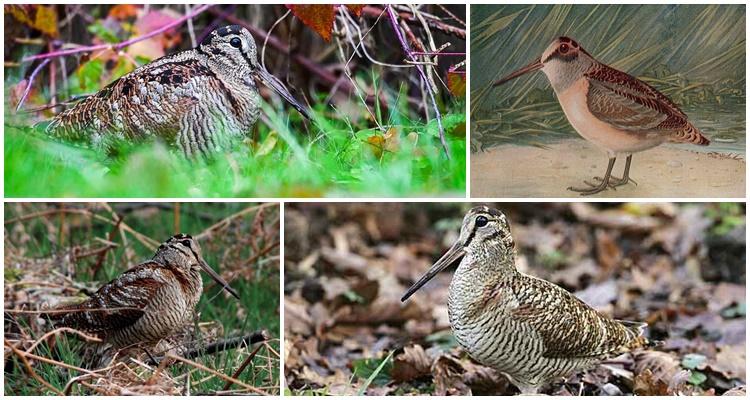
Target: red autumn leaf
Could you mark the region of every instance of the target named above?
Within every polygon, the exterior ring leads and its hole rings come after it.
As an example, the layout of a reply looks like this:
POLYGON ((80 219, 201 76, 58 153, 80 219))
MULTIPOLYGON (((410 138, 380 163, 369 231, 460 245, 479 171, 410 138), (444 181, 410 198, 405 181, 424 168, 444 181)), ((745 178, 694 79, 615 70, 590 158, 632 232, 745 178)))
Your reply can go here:
POLYGON ((358 17, 361 15, 361 11, 363 10, 364 6, 365 5, 359 4, 350 4, 345 6, 347 7, 347 8, 358 17))
POLYGON ((450 91, 454 96, 459 97, 465 97, 466 89, 466 73, 462 71, 457 71, 449 70, 447 76, 447 84, 450 91))
POLYGON ((108 15, 113 18, 119 20, 124 20, 133 17, 137 16, 139 8, 137 5, 127 4, 118 4, 110 9, 108 15))
POLYGON ((324 40, 329 41, 331 40, 335 15, 337 5, 312 4, 306 5, 289 4, 285 6, 307 26, 322 36, 324 40))

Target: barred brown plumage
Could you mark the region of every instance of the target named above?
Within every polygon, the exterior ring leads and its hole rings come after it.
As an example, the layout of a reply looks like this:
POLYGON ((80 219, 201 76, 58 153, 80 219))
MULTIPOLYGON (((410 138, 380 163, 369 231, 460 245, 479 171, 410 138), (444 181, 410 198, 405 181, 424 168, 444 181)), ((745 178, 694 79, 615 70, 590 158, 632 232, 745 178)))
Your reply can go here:
POLYGON ((550 282, 521 273, 516 269, 514 245, 508 220, 500 211, 481 205, 470 210, 464 217, 459 239, 402 297, 403 302, 438 273, 463 256, 451 282, 448 297, 448 308, 450 324, 457 341, 474 359, 503 373, 524 393, 535 393, 543 385, 555 379, 589 367, 604 359, 645 346, 650 342, 642 335, 645 324, 615 320, 601 314, 562 288, 550 282))
POLYGON ((172 237, 160 246, 152 259, 133 267, 102 287, 86 301, 75 305, 62 305, 47 315, 57 327, 68 327, 97 334, 114 347, 118 349, 138 344, 151 345, 175 332, 192 313, 202 294, 203 286, 200 270, 206 271, 213 279, 234 296, 239 298, 238 294, 215 272, 204 262, 199 244, 189 235, 179 234, 172 237))
POLYGON ((280 81, 258 63, 254 38, 244 27, 230 25, 212 31, 196 48, 163 57, 140 67, 116 80, 103 89, 56 116, 45 128, 47 134, 60 138, 83 142, 105 152, 109 151, 120 141, 135 142, 150 138, 156 138, 178 148, 189 158, 199 156, 208 157, 214 152, 228 149, 239 138, 249 133, 259 116, 261 99, 255 82, 256 78, 278 93, 304 116, 309 118, 306 108, 297 102, 280 81))

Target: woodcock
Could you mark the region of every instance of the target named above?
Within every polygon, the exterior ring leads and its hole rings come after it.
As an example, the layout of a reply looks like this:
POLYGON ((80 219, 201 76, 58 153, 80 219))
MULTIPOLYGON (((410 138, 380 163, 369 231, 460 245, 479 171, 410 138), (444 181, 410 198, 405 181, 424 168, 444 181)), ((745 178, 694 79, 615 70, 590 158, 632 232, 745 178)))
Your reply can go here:
POLYGON ((138 345, 151 345, 169 336, 179 329, 192 313, 202 294, 203 284, 200 272, 202 270, 235 297, 239 299, 238 293, 204 261, 198 243, 189 235, 179 234, 172 237, 160 246, 153 258, 130 269, 102 287, 87 300, 79 304, 59 307, 47 315, 59 327, 68 327, 96 334, 117 349, 138 345))
POLYGON ((557 378, 568 376, 575 371, 587 368, 602 360, 647 345, 649 341, 641 335, 645 324, 614 320, 599 313, 564 289, 550 282, 521 273, 516 268, 514 258, 514 243, 506 217, 501 212, 482 205, 470 210, 464 218, 458 241, 401 297, 403 302, 437 274, 463 256, 449 286, 448 307, 450 324, 458 343, 476 360, 501 372, 524 393, 535 393, 543 385, 557 378))
POLYGON ((629 173, 633 153, 649 149, 666 142, 681 142, 706 146, 711 142, 689 122, 687 116, 667 97, 641 80, 615 69, 596 60, 574 40, 567 37, 559 37, 550 44, 540 58, 494 83, 498 86, 529 72, 540 70, 545 73, 569 122, 580 135, 608 152, 609 162, 603 178, 595 177, 598 184, 583 181, 588 186, 581 188, 569 187, 568 189, 586 195, 595 194, 606 189, 624 185, 631 181, 629 173), (611 174, 617 156, 627 156, 623 178, 614 178, 611 174))
POLYGON ((257 61, 255 40, 245 28, 234 25, 213 30, 196 48, 163 57, 140 67, 116 80, 97 93, 88 97, 70 109, 58 114, 46 127, 46 132, 55 137, 87 143, 102 151, 111 150, 117 142, 136 142, 151 138, 161 140, 178 149, 189 158, 208 157, 214 152, 229 149, 237 139, 249 133, 259 116, 261 98, 256 83, 256 79, 277 92, 305 117, 310 118, 306 108, 299 104, 279 80, 272 75, 257 61))

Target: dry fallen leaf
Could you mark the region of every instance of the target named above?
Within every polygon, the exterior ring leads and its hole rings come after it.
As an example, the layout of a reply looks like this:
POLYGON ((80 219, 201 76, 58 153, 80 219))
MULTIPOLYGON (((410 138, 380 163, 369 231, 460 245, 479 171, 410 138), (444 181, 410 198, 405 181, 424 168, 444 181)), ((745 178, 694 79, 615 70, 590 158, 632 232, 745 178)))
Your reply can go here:
POLYGON ((397 355, 394 359, 394 364, 391 373, 392 378, 397 382, 407 382, 428 375, 431 370, 431 361, 425 352, 422 346, 416 344, 404 348, 404 353, 397 355))

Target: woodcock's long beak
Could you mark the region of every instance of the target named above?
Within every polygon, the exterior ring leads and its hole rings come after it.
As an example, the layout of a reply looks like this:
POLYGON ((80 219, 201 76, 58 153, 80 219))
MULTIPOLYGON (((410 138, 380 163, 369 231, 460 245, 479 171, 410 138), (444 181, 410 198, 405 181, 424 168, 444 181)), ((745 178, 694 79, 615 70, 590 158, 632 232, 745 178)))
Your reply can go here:
POLYGON ((307 108, 300 104, 289 92, 282 82, 280 81, 263 67, 259 65, 256 69, 257 78, 265 85, 273 90, 288 102, 309 121, 311 117, 307 108))
POLYGON ((529 72, 532 72, 540 69, 544 66, 540 59, 536 59, 535 61, 531 63, 526 66, 519 69, 505 77, 493 83, 493 87, 501 85, 513 79, 529 72))
POLYGON ((451 248, 436 262, 433 265, 418 281, 408 289, 401 299, 402 302, 406 300, 423 286, 436 275, 449 266, 455 261, 464 255, 465 251, 463 245, 460 240, 457 240, 451 248))
POLYGON ((217 283, 222 286, 222 288, 226 290, 237 299, 240 299, 239 295, 229 284, 204 261, 201 259, 199 259, 199 263, 202 269, 217 283))

